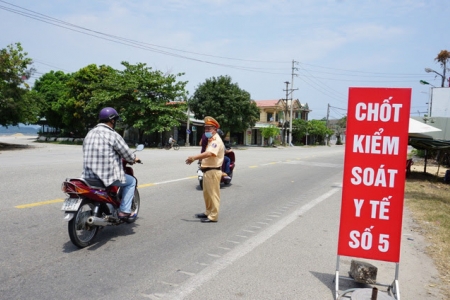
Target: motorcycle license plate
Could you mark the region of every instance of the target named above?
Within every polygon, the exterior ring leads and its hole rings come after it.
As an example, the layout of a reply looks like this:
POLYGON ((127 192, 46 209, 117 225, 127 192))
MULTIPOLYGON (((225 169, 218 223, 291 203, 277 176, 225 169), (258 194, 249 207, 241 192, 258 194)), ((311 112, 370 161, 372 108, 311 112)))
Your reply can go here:
POLYGON ((62 206, 61 210, 66 211, 77 211, 82 201, 82 199, 80 198, 66 198, 62 206))
POLYGON ((203 172, 200 170, 198 170, 197 175, 199 176, 203 176, 203 172))

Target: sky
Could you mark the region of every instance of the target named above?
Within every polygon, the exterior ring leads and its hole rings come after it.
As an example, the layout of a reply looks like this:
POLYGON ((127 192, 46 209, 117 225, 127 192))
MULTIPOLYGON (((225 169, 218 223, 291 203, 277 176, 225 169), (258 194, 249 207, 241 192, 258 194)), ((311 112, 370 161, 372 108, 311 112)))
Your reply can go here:
POLYGON ((447 0, 187 0, 14 0, 0 1, 0 49, 19 42, 32 60, 36 72, 30 82, 52 70, 72 73, 90 64, 107 65, 117 69, 123 69, 121 62, 144 63, 155 70, 173 74, 184 73, 178 80, 188 81, 187 88, 191 96, 206 79, 227 75, 242 89, 250 93, 252 100, 272 100, 286 98, 286 93, 310 108, 309 120, 326 118, 337 119, 346 115, 349 87, 399 87, 412 89, 411 116, 422 116, 427 113, 431 85, 421 85, 419 80, 424 80, 437 87, 441 86, 441 76, 424 71, 429 67, 442 75, 443 69, 434 59, 441 50, 450 50, 450 7, 447 0))

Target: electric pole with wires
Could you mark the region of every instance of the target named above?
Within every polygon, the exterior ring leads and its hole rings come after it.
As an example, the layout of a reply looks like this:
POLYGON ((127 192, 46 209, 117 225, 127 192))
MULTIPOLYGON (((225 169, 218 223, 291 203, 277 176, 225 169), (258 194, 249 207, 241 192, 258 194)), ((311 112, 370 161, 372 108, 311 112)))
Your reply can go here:
POLYGON ((289 130, 289 145, 292 146, 293 146, 292 139, 292 131, 293 113, 293 91, 299 89, 293 89, 294 78, 294 74, 296 77, 298 74, 294 73, 294 71, 299 69, 295 68, 295 64, 297 64, 299 63, 294 60, 292 60, 292 72, 290 96, 291 96, 290 107, 290 118, 289 123, 290 121, 289 130))

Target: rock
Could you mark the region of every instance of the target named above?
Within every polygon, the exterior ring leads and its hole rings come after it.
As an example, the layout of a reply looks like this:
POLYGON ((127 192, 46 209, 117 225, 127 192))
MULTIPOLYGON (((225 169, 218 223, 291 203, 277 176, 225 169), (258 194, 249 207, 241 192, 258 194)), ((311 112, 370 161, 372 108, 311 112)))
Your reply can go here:
POLYGON ((351 263, 349 275, 357 282, 362 283, 372 284, 376 283, 377 269, 376 267, 369 263, 361 261, 353 260, 352 259, 351 263))

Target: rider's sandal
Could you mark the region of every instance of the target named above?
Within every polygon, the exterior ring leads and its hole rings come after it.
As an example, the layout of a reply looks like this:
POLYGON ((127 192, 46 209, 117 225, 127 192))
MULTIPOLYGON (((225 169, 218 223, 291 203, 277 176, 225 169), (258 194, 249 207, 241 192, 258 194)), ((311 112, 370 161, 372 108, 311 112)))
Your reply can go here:
POLYGON ((119 219, 122 219, 129 218, 131 214, 130 213, 126 213, 119 211, 118 214, 117 213, 119 219))

